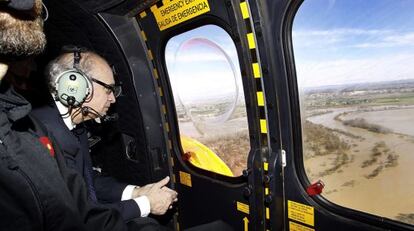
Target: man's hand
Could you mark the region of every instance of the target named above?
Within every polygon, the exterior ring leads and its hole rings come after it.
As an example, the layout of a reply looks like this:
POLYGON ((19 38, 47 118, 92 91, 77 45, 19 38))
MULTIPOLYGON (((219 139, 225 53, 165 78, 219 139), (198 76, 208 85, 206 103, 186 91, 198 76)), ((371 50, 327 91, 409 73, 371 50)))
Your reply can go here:
POLYGON ((149 184, 139 188, 135 188, 133 192, 133 198, 141 196, 145 196, 149 199, 151 211, 152 214, 157 215, 161 215, 165 214, 169 207, 171 209, 171 204, 177 200, 177 192, 165 186, 169 183, 170 178, 168 176, 158 182, 149 184))

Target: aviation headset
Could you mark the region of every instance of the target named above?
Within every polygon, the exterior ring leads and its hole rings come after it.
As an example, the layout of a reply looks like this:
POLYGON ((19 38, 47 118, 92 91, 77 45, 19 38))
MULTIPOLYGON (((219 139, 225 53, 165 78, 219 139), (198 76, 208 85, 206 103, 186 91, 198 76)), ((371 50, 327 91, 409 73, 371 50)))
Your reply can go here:
POLYGON ((73 67, 70 69, 63 72, 58 75, 55 81, 55 92, 56 90, 55 100, 60 102, 64 105, 68 107, 77 107, 83 104, 86 100, 92 93, 92 84, 90 79, 85 73, 80 70, 79 66, 81 58, 81 53, 85 51, 83 49, 74 47, 73 50, 73 67))

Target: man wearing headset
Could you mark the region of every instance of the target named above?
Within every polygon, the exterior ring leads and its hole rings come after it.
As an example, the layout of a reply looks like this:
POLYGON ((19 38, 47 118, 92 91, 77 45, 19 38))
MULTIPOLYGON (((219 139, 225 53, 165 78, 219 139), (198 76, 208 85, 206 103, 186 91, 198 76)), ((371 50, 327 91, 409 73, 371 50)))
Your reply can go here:
POLYGON ((40 123, 28 116, 31 106, 26 99, 17 93, 9 83, 13 83, 16 78, 27 78, 30 73, 30 57, 40 54, 44 49, 46 41, 43 31, 43 21, 41 17, 42 7, 42 0, 0 0, 0 79, 1 83, 0 92, 0 230, 27 231, 52 230, 99 230, 103 231, 116 230, 144 230, 153 229, 130 223, 126 225, 118 212, 90 202, 87 197, 87 190, 81 176, 76 172, 66 167, 64 158, 58 147, 54 145, 53 137, 49 135, 40 123))
POLYGON ((47 105, 33 110, 32 114, 46 125, 47 129, 56 137, 59 145, 62 149, 66 160, 67 166, 78 171, 83 177, 88 188, 89 197, 91 201, 103 203, 107 206, 118 210, 126 221, 138 217, 146 217, 150 213, 160 216, 166 212, 173 202, 177 200, 177 193, 166 186, 169 180, 168 176, 159 182, 140 187, 121 183, 111 177, 101 176, 97 173, 93 174, 87 139, 87 132, 81 123, 87 120, 99 118, 105 115, 120 93, 120 89, 115 86, 112 70, 106 61, 95 53, 74 46, 49 63, 46 72, 49 76, 49 87, 55 100, 47 105), (92 175, 97 175, 93 180, 92 175))

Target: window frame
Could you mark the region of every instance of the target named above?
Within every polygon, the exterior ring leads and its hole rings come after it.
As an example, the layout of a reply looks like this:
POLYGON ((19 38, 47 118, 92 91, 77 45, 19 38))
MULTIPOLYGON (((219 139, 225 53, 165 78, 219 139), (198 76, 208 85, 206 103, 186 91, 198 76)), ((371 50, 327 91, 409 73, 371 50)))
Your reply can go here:
MULTIPOLYGON (((228 32, 221 27, 214 24, 206 24, 186 31, 180 34, 178 34, 168 39, 167 44, 166 42, 167 46, 171 40, 178 36, 183 35, 193 30, 195 30, 208 26, 212 26, 216 27, 224 32, 233 43, 234 47, 234 52, 236 52, 237 56, 237 61, 239 61, 239 57, 235 42, 228 32)), ((202 34, 199 34, 194 37, 189 37, 184 40, 184 43, 190 40, 195 39, 206 39, 214 43, 221 52, 225 52, 224 47, 215 41, 211 39, 207 36, 202 34)), ((234 89, 238 91, 236 95, 239 99, 240 98, 240 94, 243 90, 243 86, 241 86, 242 82, 242 77, 241 73, 240 74, 240 76, 234 76, 235 84, 237 85, 234 89)), ((180 89, 172 89, 172 86, 171 89, 171 94, 174 100, 174 104, 177 100, 184 106, 185 106, 181 99, 175 99, 175 97, 179 97, 182 96, 180 91, 178 90, 180 89)), ((186 133, 183 133, 179 135, 181 136, 182 135, 187 136, 200 142, 208 148, 213 151, 209 145, 197 139, 185 134, 186 133)), ((237 65, 239 63, 229 63, 230 66, 232 66, 232 70, 236 69, 234 68, 239 68, 239 71, 241 72, 240 65, 241 64, 237 65)), ((245 116, 246 120, 245 124, 247 128, 245 133, 249 133, 248 123, 247 118, 247 107, 245 106, 244 108, 246 112, 245 116)), ((226 59, 227 60, 231 62, 231 58, 230 57, 227 53, 223 53, 226 59)), ((215 154, 231 169, 224 159, 221 158, 219 153, 215 154)), ((245 159, 245 165, 243 169, 247 169, 247 160, 248 156, 246 156, 242 158, 245 159)), ((249 150, 245 153, 249 153, 251 148, 250 143, 250 134, 247 134, 249 138, 249 150)), ((233 178, 242 176, 242 173, 239 173, 239 175, 229 176, 233 178)), ((177 118, 177 125, 179 129, 181 125, 181 123, 177 118)), ((235 111, 237 106, 241 102, 241 100, 238 104, 234 105, 232 110, 235 111)), ((246 105, 245 97, 242 97, 243 101, 242 104, 246 105)), ((186 163, 188 163, 193 166, 190 161, 186 161, 186 163)), ((173 82, 178 80, 171 81, 170 77, 168 82, 173 82)), ((219 85, 219 83, 214 83, 215 85, 219 85)), ((183 150, 182 147, 180 144, 181 150, 183 150)), ((167 72, 169 71, 167 66, 167 72)), ((177 117, 178 119, 177 113, 175 113, 177 117)), ((194 167, 198 168, 198 167, 194 165, 194 167)), ((244 91, 242 94, 244 95, 244 91)), ((180 47, 176 48, 179 49, 180 47)), ((175 109, 177 109, 176 106, 175 109)), ((180 142, 181 144, 181 139, 180 142)), ((183 151, 181 152, 184 153, 183 151)), ((221 173, 216 173, 219 174, 221 173)))
POLYGON ((217 180, 222 183, 228 186, 239 186, 246 183, 246 176, 242 175, 231 177, 220 174, 199 168, 182 159, 183 149, 181 144, 178 118, 174 101, 173 91, 171 87, 170 78, 168 74, 168 69, 166 64, 165 53, 167 44, 171 38, 189 31, 203 26, 212 25, 218 26, 226 32, 232 40, 236 49, 239 64, 238 68, 240 69, 242 81, 242 86, 240 86, 243 90, 246 107, 248 126, 248 132, 250 139, 250 149, 246 155, 246 169, 248 169, 253 155, 255 155, 255 150, 259 149, 259 144, 252 137, 261 135, 259 133, 255 134, 254 126, 256 113, 253 112, 255 103, 253 96, 251 92, 253 88, 245 73, 243 73, 243 68, 246 58, 242 53, 245 49, 242 44, 242 42, 237 35, 237 31, 231 31, 235 29, 220 19, 207 16, 201 16, 199 20, 186 24, 170 33, 163 39, 161 50, 162 61, 161 66, 165 73, 166 80, 163 84, 163 86, 168 93, 166 96, 166 105, 171 113, 168 113, 169 118, 168 119, 170 126, 170 132, 173 133, 172 138, 172 155, 176 155, 177 158, 181 163, 185 170, 199 177, 217 180))

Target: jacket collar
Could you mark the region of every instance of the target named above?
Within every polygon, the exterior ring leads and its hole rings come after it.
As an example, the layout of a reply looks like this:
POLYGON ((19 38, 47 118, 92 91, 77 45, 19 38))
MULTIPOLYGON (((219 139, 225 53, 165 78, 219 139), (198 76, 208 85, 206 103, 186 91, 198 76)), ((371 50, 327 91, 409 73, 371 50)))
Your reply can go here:
POLYGON ((62 117, 64 123, 68 128, 69 130, 73 130, 76 126, 72 121, 72 119, 67 107, 63 105, 60 101, 55 101, 56 107, 57 108, 59 112, 62 117))
POLYGON ((9 120, 10 121, 16 121, 28 115, 31 110, 31 106, 29 102, 23 97, 15 91, 13 87, 8 87, 2 92, 0 92, 0 110, 3 114, 4 112, 9 120))

